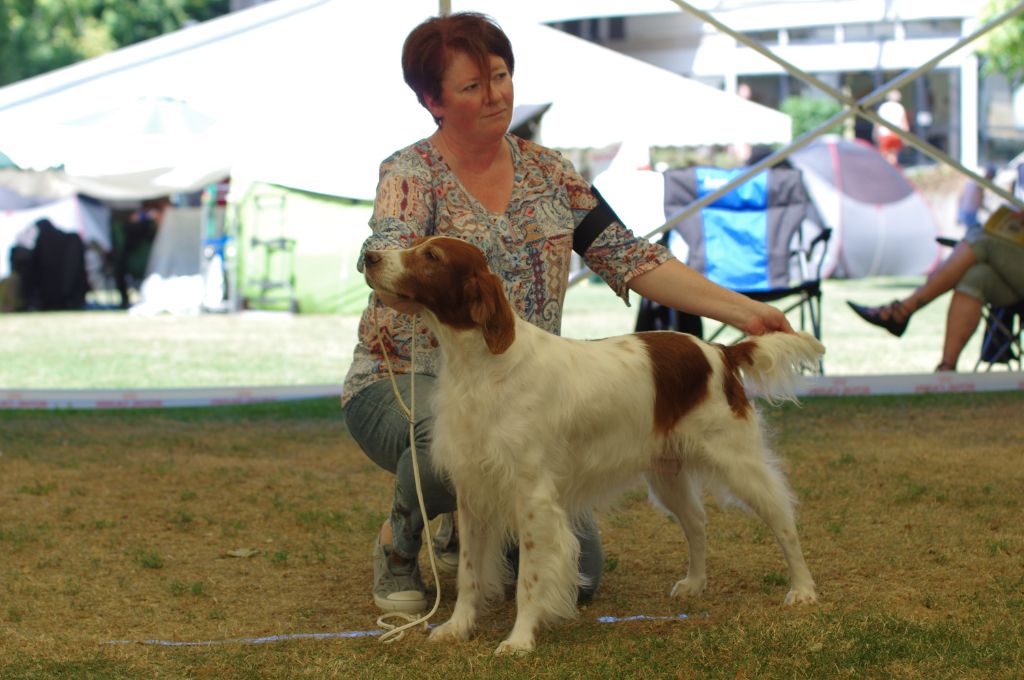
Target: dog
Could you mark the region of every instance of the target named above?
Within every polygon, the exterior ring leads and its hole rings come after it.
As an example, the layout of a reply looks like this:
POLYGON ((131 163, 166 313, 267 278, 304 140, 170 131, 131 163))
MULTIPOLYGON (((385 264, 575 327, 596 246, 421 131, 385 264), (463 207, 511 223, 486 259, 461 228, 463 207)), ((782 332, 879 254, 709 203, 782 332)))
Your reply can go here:
POLYGON ((538 627, 576 616, 579 543, 573 532, 574 521, 596 504, 611 500, 633 481, 645 477, 652 500, 677 518, 688 542, 688 573, 672 587, 671 596, 697 596, 706 589, 706 535, 702 493, 706 484, 745 505, 772 529, 788 564, 791 587, 784 604, 816 602, 815 584, 802 554, 794 520, 793 497, 775 459, 764 442, 759 415, 747 395, 740 372, 767 398, 790 400, 800 367, 815 366, 826 349, 807 333, 770 333, 729 346, 709 344, 691 335, 667 331, 645 332, 592 341, 566 339, 538 328, 516 316, 480 249, 457 238, 434 236, 416 240, 409 248, 364 252, 364 275, 372 289, 421 305, 424 320, 439 342, 442 358, 436 393, 433 462, 453 483, 457 496, 460 544, 456 603, 450 620, 431 631, 430 640, 468 639, 486 602, 501 597, 510 575, 503 549, 513 540, 520 544, 514 627, 495 653, 532 652, 538 627))

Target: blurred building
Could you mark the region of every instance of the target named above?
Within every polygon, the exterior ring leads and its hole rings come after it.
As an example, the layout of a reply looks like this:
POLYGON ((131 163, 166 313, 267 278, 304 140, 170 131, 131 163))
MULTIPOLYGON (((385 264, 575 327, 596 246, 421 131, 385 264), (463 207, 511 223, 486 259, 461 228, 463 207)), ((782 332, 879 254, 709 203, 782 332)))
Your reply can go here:
MULTIPOLYGON (((734 31, 754 39, 785 60, 857 99, 902 73, 920 66, 980 27, 978 15, 986 0, 689 0, 734 31)), ((619 15, 562 19, 552 24, 573 34, 669 70, 733 92, 741 92, 759 102, 776 108, 789 96, 828 97, 784 71, 782 67, 730 36, 666 1, 657 8, 645 0, 642 13, 631 9, 619 15)), ((1024 87, 1014 94, 1002 76, 981 77, 972 45, 961 49, 902 89, 902 100, 909 110, 912 132, 969 166, 1012 158, 1024 148, 1024 87)), ((904 149, 904 163, 928 162, 920 152, 904 149)), ((856 136, 870 137, 870 123, 861 120, 855 127, 856 136)), ((612 3, 595 3, 609 9, 612 3)))

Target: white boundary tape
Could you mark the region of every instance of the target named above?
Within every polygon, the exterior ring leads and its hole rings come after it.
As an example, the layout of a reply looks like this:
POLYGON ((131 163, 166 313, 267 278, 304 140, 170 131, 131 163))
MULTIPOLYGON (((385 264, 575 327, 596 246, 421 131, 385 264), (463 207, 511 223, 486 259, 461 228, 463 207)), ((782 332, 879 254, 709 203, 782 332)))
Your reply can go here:
POLYGON ((839 396, 905 395, 935 393, 965 393, 1024 390, 1024 372, 961 373, 953 372, 942 372, 927 374, 900 374, 857 376, 817 376, 803 378, 796 390, 799 397, 839 396))
MULTIPOLYGON (((0 410, 24 409, 125 409, 216 406, 262 403, 340 396, 340 385, 303 385, 299 386, 275 386, 208 388, 71 390, 0 389, 0 410)), ((950 373, 849 376, 815 376, 802 378, 797 387, 797 397, 891 395, 937 393, 964 393, 1024 390, 1024 372, 994 372, 990 373, 950 373)))
POLYGON ((22 390, 0 389, 0 409, 128 409, 217 406, 275 402, 325 397, 338 397, 341 391, 340 385, 303 385, 299 386, 269 386, 247 387, 150 389, 127 390, 117 389, 89 390, 22 390))
MULTIPOLYGON (((382 630, 364 630, 362 631, 351 631, 320 633, 305 633, 279 634, 257 637, 247 637, 213 640, 189 641, 161 640, 157 639, 137 640, 126 639, 105 641, 101 644, 114 645, 149 645, 175 647, 207 646, 237 644, 257 645, 290 640, 308 639, 358 638, 379 636, 386 632, 382 630)), ((688 614, 682 613, 674 616, 661 616, 637 615, 620 617, 610 616, 599 616, 595 620, 600 623, 623 623, 637 621, 684 621, 690 618, 688 614)))

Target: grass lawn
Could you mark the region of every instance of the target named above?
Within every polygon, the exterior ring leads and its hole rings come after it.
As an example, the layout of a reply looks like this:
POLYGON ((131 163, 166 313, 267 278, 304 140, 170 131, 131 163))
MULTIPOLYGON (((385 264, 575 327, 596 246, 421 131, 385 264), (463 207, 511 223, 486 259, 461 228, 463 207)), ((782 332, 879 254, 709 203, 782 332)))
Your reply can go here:
MULTIPOLYGON (((1024 663, 1024 538, 1019 528, 1024 492, 1022 392, 805 400, 803 405, 766 410, 765 418, 796 495, 802 543, 822 601, 816 606, 783 608, 787 573, 780 552, 765 526, 742 512, 709 506, 709 591, 701 598, 673 599, 666 593, 685 570, 685 548, 680 529, 647 503, 642 487, 630 488, 598 517, 607 559, 601 588, 577 620, 542 632, 536 654, 523 658, 495 658, 492 651, 511 626, 513 606, 503 602, 484 618, 480 635, 463 644, 431 645, 419 631, 386 646, 373 637, 343 637, 378 628, 370 594, 369 546, 390 502, 390 476, 371 464, 346 433, 335 399, 240 407, 123 411, 0 412, 0 678, 15 680, 157 678, 723 678, 1019 679, 1024 663)), ((452 611, 453 582, 443 578, 440 623, 452 611)))
MULTIPOLYGON (((268 313, 189 316, 138 316, 115 310, 69 313, 0 314, 0 378, 0 388, 34 389, 127 388, 326 384, 341 383, 350 362, 359 317, 348 315, 296 315, 268 313)), ((868 304, 886 302, 905 294, 921 281, 917 278, 825 281, 823 301, 823 339, 828 349, 824 369, 831 375, 862 375, 930 372, 939 361, 948 298, 944 296, 915 316, 907 333, 899 340, 857 318, 844 302, 849 299, 868 304)), ((598 338, 632 331, 638 306, 625 307, 604 284, 587 282, 570 288, 566 299, 563 335, 579 338, 598 338)), ((971 341, 961 362, 961 371, 973 368, 980 344, 980 330, 971 341)))

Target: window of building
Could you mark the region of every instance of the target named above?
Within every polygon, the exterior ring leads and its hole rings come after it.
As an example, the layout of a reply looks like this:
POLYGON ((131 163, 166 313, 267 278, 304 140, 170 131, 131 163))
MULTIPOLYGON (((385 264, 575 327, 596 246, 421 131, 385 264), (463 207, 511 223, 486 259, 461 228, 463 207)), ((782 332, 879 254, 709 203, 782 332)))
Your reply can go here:
POLYGON ((907 38, 926 38, 949 37, 959 37, 961 34, 961 21, 958 19, 926 19, 922 20, 907 21, 904 24, 905 31, 907 38))
POLYGON ((775 45, 779 44, 778 30, 760 30, 758 31, 750 31, 742 32, 743 35, 764 45, 775 45))
POLYGON ((602 42, 608 40, 625 40, 626 34, 625 21, 624 17, 611 17, 607 18, 592 18, 554 22, 552 26, 567 33, 592 42, 602 42))
POLYGON ((624 17, 610 17, 608 20, 608 38, 611 40, 626 40, 626 23, 624 17))
POLYGON ((895 37, 895 24, 891 22, 880 22, 876 23, 851 23, 844 26, 845 42, 857 42, 887 40, 893 40, 895 37))
POLYGON ((783 97, 785 87, 782 83, 783 77, 776 75, 766 75, 762 76, 746 76, 738 79, 738 85, 746 85, 750 91, 750 100, 771 108, 778 108, 783 97))
POLYGON ((565 20, 567 21, 557 22, 553 26, 571 35, 578 37, 582 37, 583 23, 581 20, 565 20))
POLYGON ((807 27, 797 27, 788 29, 788 38, 789 44, 815 44, 832 43, 835 39, 835 30, 833 26, 811 26, 807 27))

